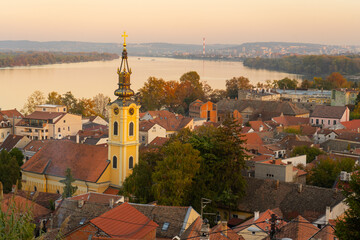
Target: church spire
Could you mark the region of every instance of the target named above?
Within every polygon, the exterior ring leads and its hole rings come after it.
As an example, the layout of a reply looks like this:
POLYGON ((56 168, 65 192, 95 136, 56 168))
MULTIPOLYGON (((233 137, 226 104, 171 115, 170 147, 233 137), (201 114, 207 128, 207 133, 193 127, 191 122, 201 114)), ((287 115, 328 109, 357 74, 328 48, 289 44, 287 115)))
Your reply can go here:
POLYGON ((126 36, 127 38, 126 32, 121 36, 125 38, 124 39, 123 47, 122 58, 120 66, 117 71, 117 73, 119 77, 119 83, 118 81, 119 88, 114 92, 115 96, 118 96, 118 99, 125 100, 129 100, 133 95, 134 97, 134 92, 130 87, 130 76, 132 72, 128 65, 127 55, 126 44, 126 36))

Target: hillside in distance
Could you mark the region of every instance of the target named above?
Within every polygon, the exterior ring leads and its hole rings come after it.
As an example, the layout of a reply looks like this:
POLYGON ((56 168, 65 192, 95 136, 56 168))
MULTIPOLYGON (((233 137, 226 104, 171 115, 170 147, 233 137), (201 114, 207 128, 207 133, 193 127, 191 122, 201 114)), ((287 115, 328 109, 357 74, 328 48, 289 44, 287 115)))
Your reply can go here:
MULTIPOLYGON (((206 44, 206 57, 217 56, 229 57, 228 56, 241 58, 252 57, 275 57, 289 55, 322 55, 320 54, 332 55, 360 53, 360 46, 349 46, 329 45, 306 43, 276 42, 252 42, 254 43, 232 44, 206 44)), ((122 50, 122 43, 105 43, 87 42, 65 41, 54 41, 44 42, 21 40, 23 41, 0 41, 0 52, 17 51, 49 51, 53 52, 57 51, 66 52, 88 52, 113 53, 120 54, 122 50)), ((202 56, 203 50, 202 44, 184 44, 162 43, 128 43, 129 54, 135 56, 163 56, 168 57, 185 55, 202 56)))

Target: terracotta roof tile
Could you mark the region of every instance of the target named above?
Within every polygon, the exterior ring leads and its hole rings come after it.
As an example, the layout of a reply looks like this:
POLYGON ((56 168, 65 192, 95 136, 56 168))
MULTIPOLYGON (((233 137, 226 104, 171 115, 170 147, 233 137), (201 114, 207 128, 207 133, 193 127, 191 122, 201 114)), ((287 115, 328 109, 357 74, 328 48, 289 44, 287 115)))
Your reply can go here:
POLYGON ((251 133, 247 133, 243 135, 242 139, 246 140, 246 144, 262 145, 263 143, 262 139, 260 137, 257 133, 253 132, 251 133))
POLYGON ((313 235, 311 239, 331 240, 337 239, 335 233, 335 229, 334 227, 330 225, 327 225, 321 229, 319 229, 317 233, 313 235))
POLYGON ((43 147, 50 141, 48 140, 33 140, 27 144, 23 149, 25 151, 29 151, 36 152, 38 151, 43 147))
POLYGON ((170 139, 168 138, 160 137, 156 137, 156 138, 152 140, 149 144, 149 145, 159 147, 157 146, 162 146, 170 139))
POLYGON ((270 128, 262 121, 249 121, 249 125, 250 124, 252 129, 255 131, 260 131, 260 130, 261 126, 263 129, 261 131, 268 131, 270 128))
POLYGON ((180 130, 189 124, 189 123, 194 120, 192 118, 184 117, 176 117, 178 118, 173 117, 171 118, 156 118, 152 120, 154 122, 158 124, 164 128, 168 131, 178 131, 180 130))
POLYGON ((348 130, 355 131, 359 131, 360 129, 360 119, 354 119, 354 120, 343 122, 340 123, 348 130))
POLYGON ((10 152, 16 145, 19 141, 25 137, 26 136, 21 136, 17 135, 9 134, 4 141, 0 146, 0 150, 7 150, 5 151, 10 152))
MULTIPOLYGON (((267 210, 259 214, 259 218, 258 219, 254 221, 254 217, 253 217, 246 221, 236 227, 235 231, 239 234, 240 232, 241 231, 249 227, 253 224, 264 231, 268 232, 271 228, 271 224, 270 223, 266 223, 266 219, 270 219, 272 214, 274 214, 279 218, 281 217, 271 210, 267 210)), ((281 221, 280 225, 277 227, 281 227, 285 225, 287 223, 283 221, 281 221)))
POLYGON ((309 124, 309 118, 304 118, 292 116, 278 116, 280 117, 276 117, 272 118, 272 120, 284 126, 291 126, 298 125, 309 124))
POLYGON ((321 105, 317 105, 314 110, 311 114, 310 117, 332 118, 339 119, 342 117, 347 107, 343 106, 331 106, 321 105))
POLYGON ((118 195, 118 194, 120 190, 116 188, 112 187, 108 187, 104 192, 104 194, 118 195))
POLYGON ((221 222, 220 224, 217 225, 210 229, 210 240, 229 240, 227 239, 233 240, 237 240, 241 239, 241 236, 240 236, 233 230, 226 225, 227 226, 222 226, 221 222))
POLYGON ((98 217, 91 220, 90 222, 99 228, 107 234, 113 237, 121 237, 131 239, 141 239, 143 238, 152 231, 156 229, 158 225, 136 209, 128 203, 124 203, 112 209, 98 217))
POLYGON ((290 222, 282 227, 275 235, 276 238, 290 238, 294 240, 299 240, 308 239, 318 232, 319 229, 303 217, 300 215, 294 219, 290 222))
POLYGON ((64 177, 66 169, 70 168, 75 179, 92 182, 96 182, 108 166, 109 162, 107 159, 108 155, 108 151, 107 147, 78 144, 65 140, 52 140, 39 151, 22 166, 22 170, 28 172, 32 172, 40 174, 48 174, 48 175, 64 177))
POLYGON ((86 202, 90 202, 102 204, 109 204, 109 202, 112 198, 115 202, 123 200, 123 196, 110 194, 100 193, 92 192, 88 192, 90 193, 87 193, 71 197, 72 198, 67 198, 70 200, 83 200, 86 202))
POLYGON ((154 121, 150 120, 143 120, 145 121, 140 121, 139 124, 139 130, 142 131, 149 131, 156 123, 154 121))
POLYGON ((62 116, 66 115, 66 113, 54 112, 48 112, 36 111, 31 114, 23 118, 27 119, 31 119, 48 120, 52 120, 62 116))
POLYGON ((15 118, 13 117, 20 119, 20 118, 24 118, 24 117, 19 111, 15 109, 10 109, 12 110, 1 110, 0 113, 4 115, 8 118, 15 118))

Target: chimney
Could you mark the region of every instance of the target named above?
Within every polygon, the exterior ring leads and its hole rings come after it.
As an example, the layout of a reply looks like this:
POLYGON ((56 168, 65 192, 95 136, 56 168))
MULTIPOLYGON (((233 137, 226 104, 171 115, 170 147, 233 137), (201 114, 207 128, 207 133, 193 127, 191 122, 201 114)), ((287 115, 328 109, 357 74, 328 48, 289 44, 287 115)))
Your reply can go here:
POLYGON ((276 180, 276 185, 275 189, 279 189, 279 180, 276 180))
POLYGON ((209 238, 209 231, 210 229, 209 224, 207 219, 205 219, 204 218, 203 223, 201 227, 200 234, 200 240, 208 240, 209 238))
POLYGON ((82 208, 84 204, 84 200, 82 199, 80 200, 78 200, 78 208, 82 208))
POLYGON ((254 220, 255 222, 258 218, 259 220, 259 211, 255 211, 254 214, 254 220))
POLYGON ((76 134, 76 143, 79 143, 79 134, 76 134))
POLYGON ((303 185, 302 184, 298 184, 298 192, 301 193, 303 188, 303 185))
POLYGON ((227 238, 227 221, 223 221, 219 224, 221 224, 221 230, 222 234, 224 234, 227 238))
POLYGON ((109 204, 110 208, 113 208, 114 203, 114 199, 112 197, 109 201, 109 204))
POLYGON ((325 220, 325 224, 328 224, 329 223, 330 215, 330 206, 328 206, 326 207, 325 220))

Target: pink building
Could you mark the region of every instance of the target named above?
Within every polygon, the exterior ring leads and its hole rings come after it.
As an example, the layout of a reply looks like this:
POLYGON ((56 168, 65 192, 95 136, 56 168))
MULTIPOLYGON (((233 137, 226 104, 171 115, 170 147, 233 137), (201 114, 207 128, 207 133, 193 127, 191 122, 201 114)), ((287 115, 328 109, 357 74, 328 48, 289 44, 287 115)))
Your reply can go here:
POLYGON ((350 121, 349 120, 350 112, 347 106, 330 106, 318 105, 311 114, 310 117, 310 123, 311 125, 320 126, 324 128, 329 128, 342 122, 350 121))

